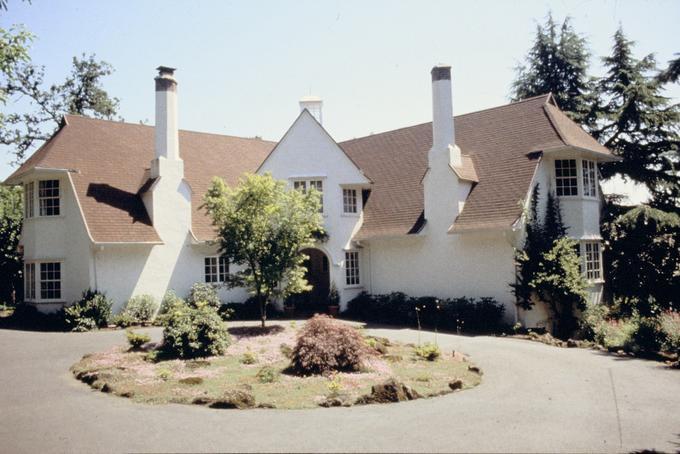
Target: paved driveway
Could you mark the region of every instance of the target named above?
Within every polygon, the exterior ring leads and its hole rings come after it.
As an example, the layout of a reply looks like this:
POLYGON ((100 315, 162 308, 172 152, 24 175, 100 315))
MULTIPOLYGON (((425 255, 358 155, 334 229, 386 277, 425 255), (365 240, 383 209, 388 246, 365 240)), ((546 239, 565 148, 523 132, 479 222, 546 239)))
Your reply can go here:
MULTIPOLYGON (((467 353, 484 369, 483 383, 475 389, 438 398, 386 405, 295 411, 265 410, 213 410, 195 406, 175 405, 155 406, 136 404, 126 399, 97 392, 74 379, 67 369, 85 353, 124 343, 123 331, 76 334, 27 332, 0 329, 0 452, 186 451, 465 451, 562 452, 629 451, 643 449, 680 450, 680 372, 665 369, 657 363, 633 359, 621 359, 586 350, 556 348, 521 340, 485 337, 472 338, 439 334, 438 343, 447 351, 454 349, 467 353)), ((373 333, 412 343, 418 337, 414 330, 376 329, 373 333)), ((432 340, 432 333, 426 333, 422 340, 432 340)), ((160 332, 151 328, 152 335, 157 338, 160 332)))

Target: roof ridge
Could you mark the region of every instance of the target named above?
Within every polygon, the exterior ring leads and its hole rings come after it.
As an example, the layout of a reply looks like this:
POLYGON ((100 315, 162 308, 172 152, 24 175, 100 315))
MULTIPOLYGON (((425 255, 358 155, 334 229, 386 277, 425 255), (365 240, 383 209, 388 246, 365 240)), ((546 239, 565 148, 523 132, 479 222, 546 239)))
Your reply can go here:
MULTIPOLYGON (((499 109, 511 107, 541 98, 546 98, 546 103, 551 98, 551 93, 546 93, 548 94, 539 95, 524 99, 519 101, 515 101, 498 106, 482 109, 453 116, 453 119, 467 116, 489 111, 499 109)), ((432 122, 433 121, 428 121, 409 126, 400 127, 395 129, 374 133, 368 135, 345 140, 338 143, 344 143, 368 138, 399 131, 424 125, 432 122)))
MULTIPOLYGON (((89 117, 77 114, 65 114, 63 118, 70 117, 74 117, 86 120, 87 121, 95 121, 141 127, 150 128, 155 128, 155 125, 151 125, 147 124, 124 121, 109 120, 105 119, 89 117)), ((222 137, 226 137, 247 140, 257 140, 265 142, 276 143, 276 141, 253 137, 245 137, 227 134, 214 133, 212 132, 198 131, 186 129, 179 129, 180 132, 184 132, 196 134, 211 135, 222 137)))

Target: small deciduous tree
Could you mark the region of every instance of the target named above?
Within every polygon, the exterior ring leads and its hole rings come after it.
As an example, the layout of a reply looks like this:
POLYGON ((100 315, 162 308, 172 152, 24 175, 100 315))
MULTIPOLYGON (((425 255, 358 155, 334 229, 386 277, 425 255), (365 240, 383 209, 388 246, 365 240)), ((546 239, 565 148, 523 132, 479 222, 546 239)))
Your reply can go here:
POLYGON ((303 192, 286 188, 286 182, 275 180, 270 174, 260 175, 248 174, 242 178, 238 186, 231 189, 221 178, 214 178, 204 200, 204 205, 218 230, 221 253, 239 269, 228 274, 228 285, 232 287, 246 287, 254 294, 260 307, 262 326, 266 324, 266 306, 274 298, 284 298, 288 295, 302 292, 311 289, 304 277, 306 270, 302 263, 307 257, 299 251, 314 244, 314 234, 323 231, 319 193, 314 190, 303 192))

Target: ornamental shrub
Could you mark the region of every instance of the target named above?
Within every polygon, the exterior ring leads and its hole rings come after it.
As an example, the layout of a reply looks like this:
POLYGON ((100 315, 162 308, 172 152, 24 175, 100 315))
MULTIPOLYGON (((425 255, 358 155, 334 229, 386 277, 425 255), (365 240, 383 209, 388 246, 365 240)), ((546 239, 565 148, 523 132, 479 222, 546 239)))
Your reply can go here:
POLYGON ((68 306, 63 309, 63 313, 65 325, 72 331, 87 331, 107 326, 111 315, 112 301, 107 298, 102 293, 88 289, 83 292, 81 299, 68 306))
POLYGON ((307 321, 298 334, 295 346, 292 353, 292 368, 301 375, 322 374, 334 371, 355 371, 359 369, 368 352, 364 339, 358 331, 350 326, 324 315, 316 315, 307 321))
POLYGON ((141 333, 137 333, 129 329, 126 332, 127 340, 132 350, 139 350, 145 344, 151 341, 151 339, 149 335, 141 333))
POLYGON ((217 289, 214 285, 206 283, 196 283, 191 286, 190 292, 186 300, 189 305, 196 307, 199 302, 210 305, 217 310, 222 305, 218 295, 217 289))
POLYGON ((439 347, 435 344, 428 342, 415 347, 414 352, 416 356, 422 359, 429 361, 436 361, 441 355, 441 351, 439 347))
POLYGON ((680 312, 671 311, 667 311, 660 316, 660 326, 665 338, 662 345, 663 350, 672 353, 680 354, 680 312))
POLYGON ((135 325, 150 323, 155 319, 159 309, 159 305, 153 296, 149 295, 138 295, 128 300, 124 308, 120 313, 113 317, 112 322, 116 325, 124 328, 135 325))
POLYGON ((158 312, 158 316, 161 316, 169 312, 171 308, 175 307, 177 305, 185 303, 184 299, 180 298, 173 290, 168 290, 165 294, 161 302, 159 311, 158 312))
POLYGON ((195 306, 176 302, 162 318, 162 322, 165 327, 163 333, 163 341, 161 351, 169 356, 187 359, 192 358, 221 355, 225 352, 231 341, 226 326, 214 306, 198 301, 195 306))

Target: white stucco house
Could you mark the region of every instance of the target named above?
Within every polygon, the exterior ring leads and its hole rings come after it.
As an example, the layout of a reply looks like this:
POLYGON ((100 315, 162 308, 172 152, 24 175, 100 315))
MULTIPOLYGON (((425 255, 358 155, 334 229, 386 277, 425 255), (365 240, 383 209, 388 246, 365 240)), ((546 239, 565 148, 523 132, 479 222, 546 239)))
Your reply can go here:
MULTIPOLYGON (((25 263, 25 300, 47 311, 78 298, 85 288, 99 289, 115 301, 114 311, 136 294, 151 294, 160 299, 169 288, 184 295, 195 282, 221 283, 230 265, 219 256, 212 224, 200 206, 213 175, 235 185, 245 172, 269 173, 298 189, 314 187, 323 193, 323 217, 329 238, 310 250, 309 278, 321 295, 335 282, 343 306, 360 292, 379 293, 401 291, 413 296, 492 297, 506 305, 508 321, 520 320, 529 325, 539 324, 547 317, 540 307, 525 313, 517 312, 509 284, 515 280, 514 249, 522 244, 525 220, 523 214, 535 184, 541 184, 541 210, 549 190, 559 197, 569 236, 579 240, 583 265, 594 301, 602 294, 602 268, 599 223, 601 198, 596 164, 615 157, 561 112, 549 94, 453 118, 451 75, 448 65, 432 68, 433 121, 338 143, 322 128, 322 100, 308 97, 301 100, 301 112, 279 142, 177 130, 177 85, 172 68, 160 67, 156 82, 156 127, 66 115, 60 130, 4 182, 25 187, 25 219, 21 241, 25 263)), ((222 301, 244 301, 248 296, 244 289, 220 289, 222 301)))

